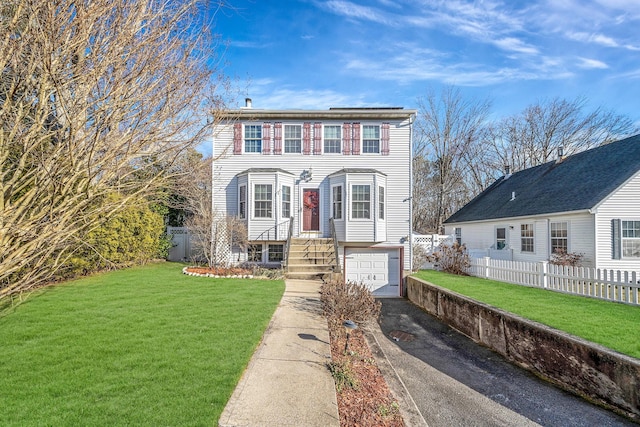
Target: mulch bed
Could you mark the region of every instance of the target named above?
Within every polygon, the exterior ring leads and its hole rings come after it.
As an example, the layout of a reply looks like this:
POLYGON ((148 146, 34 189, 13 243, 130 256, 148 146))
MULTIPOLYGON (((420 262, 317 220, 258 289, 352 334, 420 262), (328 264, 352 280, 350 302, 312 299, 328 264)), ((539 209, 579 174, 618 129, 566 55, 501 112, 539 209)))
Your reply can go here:
POLYGON ((224 277, 229 276, 242 276, 251 275, 252 271, 247 269, 239 268, 210 267, 187 267, 186 272, 205 275, 206 274, 210 274, 224 277))
POLYGON ((376 426, 397 427, 404 426, 397 401, 393 397, 377 365, 367 344, 361 329, 357 329, 350 333, 347 352, 345 353, 345 345, 346 335, 341 325, 330 327, 330 334, 332 365, 347 369, 344 372, 354 380, 354 386, 344 385, 337 392, 337 400, 341 427, 372 427, 376 426))

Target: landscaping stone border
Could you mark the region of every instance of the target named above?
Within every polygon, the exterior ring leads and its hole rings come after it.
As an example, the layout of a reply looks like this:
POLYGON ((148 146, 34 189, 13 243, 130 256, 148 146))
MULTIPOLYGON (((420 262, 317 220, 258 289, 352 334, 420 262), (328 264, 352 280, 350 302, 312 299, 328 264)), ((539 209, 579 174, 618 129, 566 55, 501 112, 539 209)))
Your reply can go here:
POLYGON ((182 273, 187 275, 200 277, 223 278, 246 278, 251 279, 255 277, 252 275, 218 275, 207 273, 201 273, 191 272, 187 271, 189 267, 185 267, 182 269, 182 273))
POLYGON ((636 421, 640 420, 640 360, 614 351, 602 346, 476 301, 414 277, 407 277, 407 294, 410 301, 477 342, 490 348, 514 363, 554 383, 567 390, 610 408, 636 421))

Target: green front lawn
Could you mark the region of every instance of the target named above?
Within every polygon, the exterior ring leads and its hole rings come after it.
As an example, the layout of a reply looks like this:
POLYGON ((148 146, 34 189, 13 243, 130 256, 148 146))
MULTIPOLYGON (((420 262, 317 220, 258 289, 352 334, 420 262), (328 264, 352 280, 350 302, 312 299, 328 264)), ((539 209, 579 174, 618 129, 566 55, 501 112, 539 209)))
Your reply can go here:
POLYGON ((415 274, 415 276, 439 286, 501 309, 583 338, 636 358, 640 358, 640 307, 565 294, 547 290, 516 285, 473 277, 453 275, 433 270, 423 270, 415 274))
POLYGON ((161 263, 89 277, 46 289, 0 318, 0 425, 32 426, 57 425, 215 425, 261 337, 284 291, 284 281, 267 281, 251 279, 217 279, 186 276, 181 273, 182 264, 161 263))

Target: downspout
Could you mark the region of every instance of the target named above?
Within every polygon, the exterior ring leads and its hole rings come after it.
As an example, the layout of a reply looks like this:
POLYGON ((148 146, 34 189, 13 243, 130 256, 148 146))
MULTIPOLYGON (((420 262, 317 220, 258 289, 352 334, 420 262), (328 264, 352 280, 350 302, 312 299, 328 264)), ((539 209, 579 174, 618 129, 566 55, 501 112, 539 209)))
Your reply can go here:
POLYGON ((415 117, 412 113, 409 124, 410 132, 410 154, 409 165, 410 183, 409 206, 409 266, 409 270, 413 272, 413 244, 412 246, 413 238, 413 193, 414 189, 413 170, 413 159, 414 155, 413 146, 413 125, 415 117))

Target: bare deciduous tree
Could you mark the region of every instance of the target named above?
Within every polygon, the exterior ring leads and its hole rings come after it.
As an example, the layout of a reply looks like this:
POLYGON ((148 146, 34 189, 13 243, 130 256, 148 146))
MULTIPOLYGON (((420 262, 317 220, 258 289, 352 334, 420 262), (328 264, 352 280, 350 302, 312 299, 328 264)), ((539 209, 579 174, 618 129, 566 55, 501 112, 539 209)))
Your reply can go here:
POLYGON ((211 64, 215 59, 216 40, 201 19, 203 5, 197 0, 171 1, 135 0, 95 0, 83 2, 72 0, 10 0, 3 3, 0 12, 0 68, 2 75, 0 100, 0 297, 29 289, 51 278, 81 243, 81 236, 133 200, 153 195, 177 169, 170 167, 181 153, 202 141, 212 112, 221 101, 213 76, 220 76, 211 64))
MULTIPOLYGON (((469 199, 470 190, 466 182, 472 166, 468 161, 468 154, 479 143, 490 107, 489 101, 473 101, 465 100, 457 89, 448 86, 438 97, 432 92, 425 97, 419 100, 419 114, 416 124, 416 139, 415 154, 424 158, 422 165, 429 165, 431 172, 431 183, 429 187, 421 186, 421 191, 429 193, 423 196, 431 200, 431 232, 440 232, 443 221, 469 199)), ((420 216, 421 207, 414 202, 414 212, 420 216)), ((417 169, 416 174, 424 172, 417 169)))
POLYGON ((503 165, 508 165, 515 171, 538 165, 556 159, 558 149, 562 148, 564 155, 569 155, 620 139, 638 131, 629 118, 601 108, 597 108, 590 112, 585 112, 586 98, 578 98, 572 101, 556 98, 550 100, 536 102, 525 109, 522 113, 508 117, 493 126, 488 139, 489 145, 493 147, 494 167, 502 169, 503 165))

